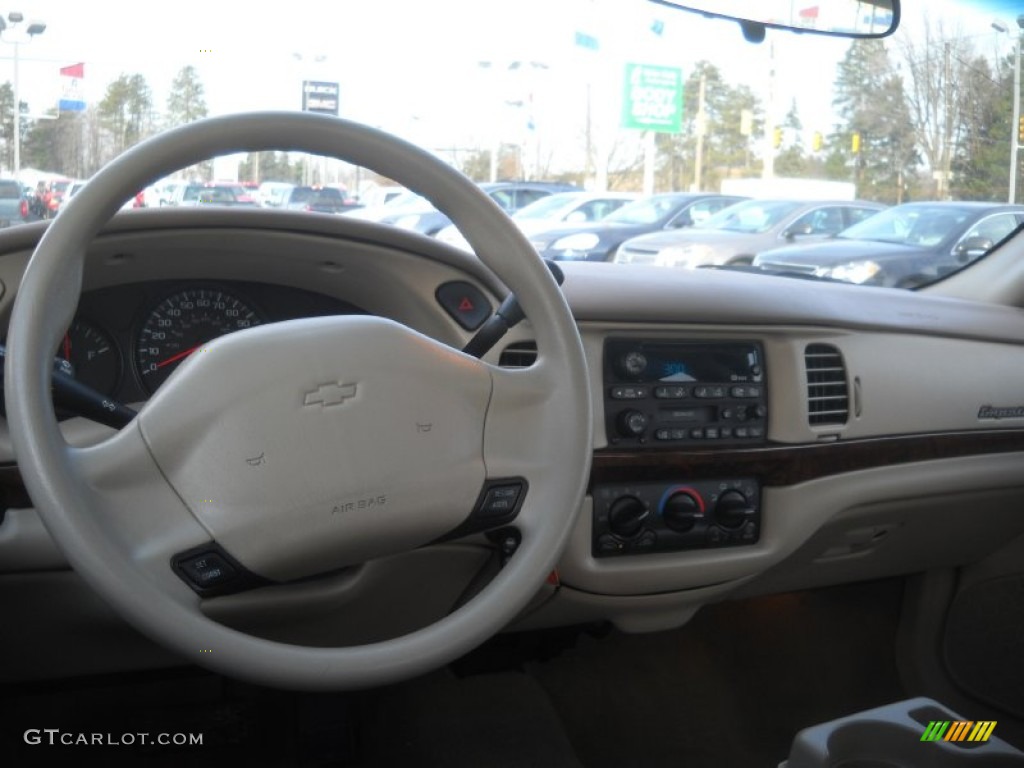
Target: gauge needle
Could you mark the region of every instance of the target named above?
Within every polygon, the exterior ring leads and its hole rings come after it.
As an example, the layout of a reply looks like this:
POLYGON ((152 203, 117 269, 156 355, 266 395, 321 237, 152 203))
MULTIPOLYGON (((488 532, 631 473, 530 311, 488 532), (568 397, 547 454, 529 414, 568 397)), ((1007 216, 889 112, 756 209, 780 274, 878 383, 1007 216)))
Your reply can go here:
POLYGON ((161 368, 180 360, 186 357, 200 347, 202 345, 196 345, 192 347, 182 351, 156 364, 156 368, 161 368))

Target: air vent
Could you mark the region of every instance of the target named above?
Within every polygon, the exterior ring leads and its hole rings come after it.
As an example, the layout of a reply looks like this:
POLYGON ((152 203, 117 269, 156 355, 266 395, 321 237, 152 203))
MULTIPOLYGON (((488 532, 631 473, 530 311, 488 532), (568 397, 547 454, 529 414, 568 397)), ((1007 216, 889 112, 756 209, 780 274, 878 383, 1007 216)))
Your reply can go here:
POLYGON ((822 344, 813 344, 806 347, 805 356, 808 390, 808 419, 810 425, 845 425, 848 419, 849 409, 849 396, 845 365, 840 351, 834 346, 822 344))
POLYGON ((536 361, 537 355, 537 350, 535 342, 531 341, 513 343, 504 348, 499 359, 499 366, 506 368, 525 368, 530 366, 536 361))

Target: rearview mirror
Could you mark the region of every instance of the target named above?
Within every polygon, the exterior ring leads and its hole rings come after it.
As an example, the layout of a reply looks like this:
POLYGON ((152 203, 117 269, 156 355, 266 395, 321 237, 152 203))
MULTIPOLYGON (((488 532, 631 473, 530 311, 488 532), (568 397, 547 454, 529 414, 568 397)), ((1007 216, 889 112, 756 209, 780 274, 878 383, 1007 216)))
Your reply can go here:
POLYGON ((802 0, 798 3, 791 0, 650 0, 655 3, 703 14, 710 17, 740 21, 747 39, 751 39, 750 26, 762 28, 772 28, 815 34, 855 38, 877 38, 892 34, 898 26, 900 15, 899 0, 802 0))
POLYGON ((955 255, 961 258, 961 262, 966 258, 977 258, 988 252, 994 245, 993 241, 989 238, 976 236, 967 238, 958 244, 954 250, 955 255))

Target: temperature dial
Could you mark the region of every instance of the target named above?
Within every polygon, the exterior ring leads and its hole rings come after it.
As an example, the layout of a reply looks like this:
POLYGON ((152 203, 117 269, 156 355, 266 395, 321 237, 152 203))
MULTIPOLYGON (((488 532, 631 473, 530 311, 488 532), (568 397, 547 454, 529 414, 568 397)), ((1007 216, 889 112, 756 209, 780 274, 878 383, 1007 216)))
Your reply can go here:
POLYGON ((703 500, 693 490, 679 490, 672 494, 665 502, 662 509, 662 516, 665 523, 670 529, 682 533, 691 530, 704 515, 705 511, 703 500))

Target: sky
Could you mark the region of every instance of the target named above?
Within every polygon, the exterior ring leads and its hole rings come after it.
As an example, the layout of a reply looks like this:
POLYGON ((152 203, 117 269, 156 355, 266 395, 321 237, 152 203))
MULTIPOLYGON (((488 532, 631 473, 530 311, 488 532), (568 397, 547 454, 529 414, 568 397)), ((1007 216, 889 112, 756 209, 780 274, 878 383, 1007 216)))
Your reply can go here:
MULTIPOLYGON (((339 82, 343 116, 376 125, 434 149, 520 140, 531 117, 550 147, 582 145, 589 82, 594 138, 610 144, 618 133, 623 65, 633 62, 681 67, 684 77, 701 58, 714 61, 732 84, 745 83, 767 100, 770 70, 776 70, 774 111, 778 122, 796 98, 806 132, 831 130, 831 94, 836 64, 848 48, 848 41, 770 31, 763 45, 745 43, 735 23, 709 20, 640 0, 518 0, 514 3, 477 0, 309 0, 289 6, 227 0, 176 0, 172 3, 59 0, 30 0, 9 8, 47 24, 45 33, 19 46, 21 95, 33 114, 46 111, 59 97, 58 67, 85 61, 84 92, 90 104, 101 100, 108 83, 122 73, 142 72, 153 89, 156 107, 162 111, 173 75, 188 63, 198 68, 212 115, 254 109, 298 109, 303 78, 339 82), (576 31, 598 40, 597 52, 574 44, 576 31), (510 72, 507 66, 515 61, 534 63, 510 72), (651 31, 659 21, 661 34, 651 31)), ((995 7, 976 12, 943 0, 928 0, 929 11, 955 18, 978 38, 979 47, 1008 48, 1013 41, 989 28, 994 17, 1015 18, 1005 7, 1011 0, 991 0, 995 7)), ((13 41, 25 39, 19 29, 7 29, 0 40, 0 81, 13 78, 13 41)))

